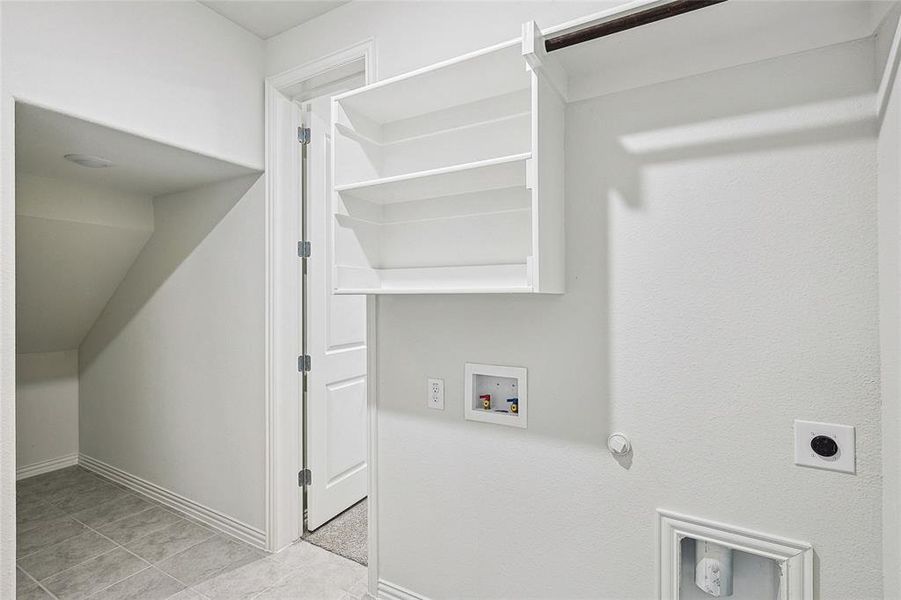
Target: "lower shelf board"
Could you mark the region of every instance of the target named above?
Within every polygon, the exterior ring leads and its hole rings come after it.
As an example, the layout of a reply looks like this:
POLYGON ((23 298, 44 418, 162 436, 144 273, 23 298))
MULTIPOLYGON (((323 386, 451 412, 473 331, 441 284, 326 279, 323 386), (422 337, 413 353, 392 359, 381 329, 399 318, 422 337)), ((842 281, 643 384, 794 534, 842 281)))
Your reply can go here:
POLYGON ((479 293, 530 293, 534 291, 530 281, 528 263, 501 265, 451 266, 392 269, 377 269, 358 267, 339 266, 335 268, 334 291, 338 294, 427 294, 431 293, 452 294, 479 293))

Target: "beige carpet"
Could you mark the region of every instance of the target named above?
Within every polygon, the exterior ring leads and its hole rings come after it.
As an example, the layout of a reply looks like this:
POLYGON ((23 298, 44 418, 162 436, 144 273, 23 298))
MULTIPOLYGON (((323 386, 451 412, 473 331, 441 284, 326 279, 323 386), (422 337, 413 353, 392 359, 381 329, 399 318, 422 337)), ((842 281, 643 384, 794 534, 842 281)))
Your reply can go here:
POLYGON ((305 540, 324 549, 364 565, 368 565, 368 551, 367 500, 364 499, 312 532, 307 531, 303 536, 305 540))

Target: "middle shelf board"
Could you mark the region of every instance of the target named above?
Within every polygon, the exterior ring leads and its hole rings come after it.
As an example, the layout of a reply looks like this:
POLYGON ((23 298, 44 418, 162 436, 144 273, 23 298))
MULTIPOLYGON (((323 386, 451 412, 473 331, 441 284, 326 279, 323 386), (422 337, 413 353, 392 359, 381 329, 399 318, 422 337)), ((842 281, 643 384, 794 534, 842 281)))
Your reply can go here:
POLYGON ((379 204, 386 204, 457 195, 481 191, 526 186, 526 170, 527 162, 531 157, 531 153, 522 153, 513 155, 407 174, 350 184, 335 186, 334 190, 340 194, 379 204))

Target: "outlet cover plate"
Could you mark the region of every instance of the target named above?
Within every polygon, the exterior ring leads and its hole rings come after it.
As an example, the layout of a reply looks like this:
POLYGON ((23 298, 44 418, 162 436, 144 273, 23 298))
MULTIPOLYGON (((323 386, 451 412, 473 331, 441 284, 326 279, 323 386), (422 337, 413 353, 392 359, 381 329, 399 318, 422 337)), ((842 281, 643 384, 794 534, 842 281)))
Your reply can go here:
POLYGON ((438 410, 444 410, 444 380, 436 378, 428 378, 427 401, 427 407, 438 410))
POLYGON ((795 453, 794 462, 799 465, 854 474, 856 470, 855 449, 855 430, 853 426, 808 421, 794 420, 795 453), (810 443, 813 438, 820 435, 827 436, 833 439, 839 447, 838 453, 832 457, 823 457, 816 454, 812 449, 810 443))

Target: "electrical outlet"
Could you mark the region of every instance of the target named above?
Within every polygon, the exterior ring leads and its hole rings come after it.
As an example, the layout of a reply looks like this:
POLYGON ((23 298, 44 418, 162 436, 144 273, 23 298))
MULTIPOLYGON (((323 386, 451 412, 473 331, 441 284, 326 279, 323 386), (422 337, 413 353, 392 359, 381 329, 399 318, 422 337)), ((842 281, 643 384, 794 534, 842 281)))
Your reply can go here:
POLYGON ((439 410, 444 410, 444 379, 430 378, 428 380, 427 403, 427 407, 439 410))
POLYGON ((805 466, 855 474, 855 429, 851 426, 807 421, 794 420, 795 444, 795 464, 805 466))

